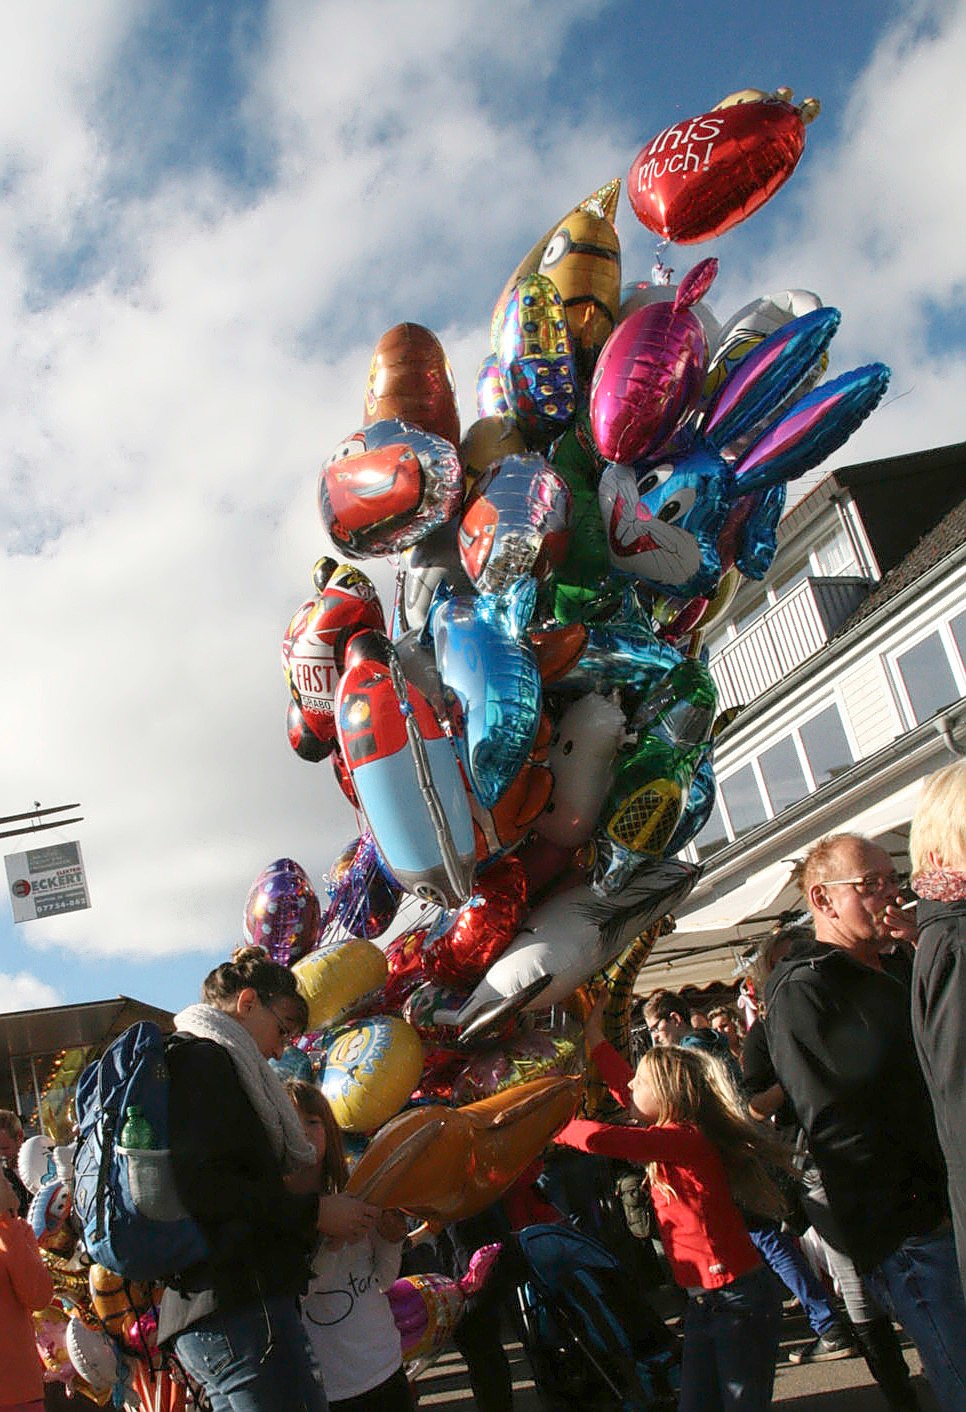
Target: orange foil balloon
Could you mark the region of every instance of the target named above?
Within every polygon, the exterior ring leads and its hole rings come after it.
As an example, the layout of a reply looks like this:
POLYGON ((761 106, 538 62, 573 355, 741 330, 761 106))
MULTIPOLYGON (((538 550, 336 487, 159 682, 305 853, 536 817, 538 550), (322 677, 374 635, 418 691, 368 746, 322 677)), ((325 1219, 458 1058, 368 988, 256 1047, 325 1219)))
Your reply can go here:
POLYGON ((460 434, 455 382, 450 364, 440 341, 432 331, 419 324, 406 322, 395 326, 382 335, 376 345, 371 362, 365 394, 363 424, 367 426, 376 421, 397 418, 411 425, 443 437, 454 445, 459 445, 460 434))
POLYGON ((806 100, 799 108, 777 95, 738 103, 674 123, 651 139, 634 160, 628 175, 628 195, 636 216, 647 228, 666 239, 681 244, 695 243, 722 234, 761 207, 790 177, 802 155, 805 142, 805 124, 819 111, 816 100, 806 100))
POLYGON ((118 1337, 132 1318, 136 1318, 151 1308, 154 1302, 154 1288, 148 1283, 128 1281, 125 1277, 96 1263, 91 1265, 88 1274, 88 1284, 93 1310, 109 1334, 118 1337))
POLYGON ((397 1208, 441 1225, 478 1213, 500 1197, 574 1113, 583 1081, 566 1075, 533 1080, 459 1109, 432 1105, 411 1109, 389 1122, 375 1135, 350 1176, 345 1192, 387 1208, 397 1208))

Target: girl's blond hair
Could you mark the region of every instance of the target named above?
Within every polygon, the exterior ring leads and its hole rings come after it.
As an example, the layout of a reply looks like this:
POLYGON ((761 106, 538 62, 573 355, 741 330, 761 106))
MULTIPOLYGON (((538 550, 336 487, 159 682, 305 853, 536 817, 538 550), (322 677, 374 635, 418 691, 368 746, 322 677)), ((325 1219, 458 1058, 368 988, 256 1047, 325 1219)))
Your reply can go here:
POLYGON ((949 868, 966 868, 966 761, 957 761, 930 775, 923 784, 910 827, 909 848, 913 875, 930 870, 929 851, 935 852, 949 868))
POLYGON ((303 1080, 289 1078, 285 1080, 285 1087, 298 1113, 321 1117, 325 1129, 326 1143, 321 1169, 323 1190, 325 1194, 334 1194, 342 1190, 346 1183, 349 1175, 342 1134, 328 1101, 316 1084, 303 1080))
MULTIPOLYGON (((694 1047, 655 1047, 644 1053, 637 1070, 649 1082, 657 1102, 657 1123, 690 1122, 719 1150, 733 1200, 743 1211, 781 1221, 788 1208, 775 1179, 778 1173, 791 1174, 794 1170, 790 1151, 771 1126, 754 1120, 748 1114, 722 1061, 694 1047)), ((671 1190, 658 1171, 660 1163, 650 1163, 647 1174, 655 1187, 671 1190)))

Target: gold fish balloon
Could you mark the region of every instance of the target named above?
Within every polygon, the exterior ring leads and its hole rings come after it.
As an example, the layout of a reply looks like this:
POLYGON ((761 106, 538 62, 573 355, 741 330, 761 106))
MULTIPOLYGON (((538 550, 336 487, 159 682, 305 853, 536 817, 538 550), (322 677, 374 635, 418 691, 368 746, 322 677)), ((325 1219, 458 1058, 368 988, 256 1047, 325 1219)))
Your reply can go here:
POLYGON ((404 1210, 439 1226, 477 1214, 498 1199, 543 1149, 554 1134, 573 1116, 582 1086, 582 1079, 561 1075, 534 1079, 458 1109, 428 1104, 401 1113, 377 1132, 351 1174, 345 1192, 378 1205, 404 1210))
POLYGON ((548 239, 537 270, 552 280, 560 294, 573 340, 580 374, 585 380, 590 377, 598 355, 616 323, 621 301, 621 255, 619 238, 614 224, 621 185, 620 178, 615 178, 588 197, 563 218, 548 239))

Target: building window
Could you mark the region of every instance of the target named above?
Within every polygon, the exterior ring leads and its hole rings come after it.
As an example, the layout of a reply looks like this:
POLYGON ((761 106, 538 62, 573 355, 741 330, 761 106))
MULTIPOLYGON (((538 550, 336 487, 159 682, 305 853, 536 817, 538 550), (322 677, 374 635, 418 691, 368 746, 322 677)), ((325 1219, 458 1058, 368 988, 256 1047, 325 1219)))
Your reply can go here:
POLYGON ((813 561, 816 567, 817 575, 821 577, 855 576, 861 573, 852 545, 846 532, 842 528, 838 527, 822 537, 813 548, 813 561))
POLYGON ((728 835, 723 815, 716 800, 708 819, 695 840, 696 851, 699 860, 703 860, 728 842, 728 835))
POLYGON ((744 766, 719 784, 720 791, 736 838, 766 820, 765 806, 751 764, 744 766))
POLYGON ((964 669, 966 669, 966 610, 953 618, 950 623, 950 629, 958 650, 964 669))
POLYGON ((759 763, 773 813, 778 814, 789 805, 805 797, 809 790, 792 737, 786 737, 761 753, 759 763))
POLYGON ((960 692, 954 679, 949 659, 938 632, 931 634, 915 646, 900 654, 895 659, 896 667, 907 692, 914 719, 918 724, 926 721, 941 709, 959 698, 960 692))
POLYGON ((732 625, 736 634, 740 634, 762 616, 769 606, 769 602, 766 595, 762 593, 754 598, 751 603, 732 619, 732 625))
POLYGON ((852 765, 854 758, 845 733, 838 707, 834 704, 803 724, 798 731, 817 788, 852 765))

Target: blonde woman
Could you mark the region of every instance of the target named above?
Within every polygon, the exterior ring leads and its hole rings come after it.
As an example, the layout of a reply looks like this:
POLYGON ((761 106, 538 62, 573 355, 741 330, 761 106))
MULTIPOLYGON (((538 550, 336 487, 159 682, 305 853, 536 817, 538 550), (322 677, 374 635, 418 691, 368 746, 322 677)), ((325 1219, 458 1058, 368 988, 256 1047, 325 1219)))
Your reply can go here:
POLYGON ((909 832, 913 888, 921 899, 916 909, 919 937, 913 968, 912 1017, 917 1050, 931 1098, 948 1171, 949 1194, 960 1274, 966 1289, 966 761, 959 761, 926 778, 909 832))

